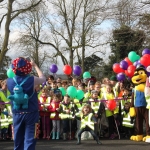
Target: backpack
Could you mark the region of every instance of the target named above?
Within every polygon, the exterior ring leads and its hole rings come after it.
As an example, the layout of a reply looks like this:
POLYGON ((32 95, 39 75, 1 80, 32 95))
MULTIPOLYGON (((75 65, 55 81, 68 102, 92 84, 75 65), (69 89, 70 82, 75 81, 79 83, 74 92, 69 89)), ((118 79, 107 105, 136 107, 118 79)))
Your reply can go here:
POLYGON ((30 97, 25 93, 24 92, 22 85, 27 81, 30 76, 27 76, 19 85, 14 77, 13 79, 16 84, 13 89, 14 94, 7 97, 9 99, 13 101, 13 109, 16 109, 17 110, 21 108, 24 109, 28 109, 28 100, 33 96, 34 92, 33 93, 30 97))

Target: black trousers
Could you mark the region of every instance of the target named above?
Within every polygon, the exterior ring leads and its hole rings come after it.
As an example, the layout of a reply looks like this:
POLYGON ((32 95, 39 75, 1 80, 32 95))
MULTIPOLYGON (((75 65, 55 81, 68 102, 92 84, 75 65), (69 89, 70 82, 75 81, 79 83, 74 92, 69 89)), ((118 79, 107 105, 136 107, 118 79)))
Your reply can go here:
POLYGON ((89 131, 92 135, 95 140, 98 140, 98 136, 95 134, 94 130, 93 130, 87 126, 84 128, 79 130, 77 136, 80 140, 81 138, 81 134, 85 131, 89 131))

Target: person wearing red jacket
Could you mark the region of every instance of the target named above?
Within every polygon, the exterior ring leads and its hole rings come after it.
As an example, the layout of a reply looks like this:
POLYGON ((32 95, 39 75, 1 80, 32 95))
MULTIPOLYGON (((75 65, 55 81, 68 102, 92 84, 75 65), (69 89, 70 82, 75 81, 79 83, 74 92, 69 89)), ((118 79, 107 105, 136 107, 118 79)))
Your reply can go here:
POLYGON ((54 93, 53 98, 50 104, 49 109, 49 110, 51 114, 50 113, 50 118, 52 121, 53 128, 52 133, 52 139, 57 139, 58 140, 60 136, 60 121, 59 112, 57 111, 59 107, 60 103, 59 96, 58 94, 55 94, 54 93))
POLYGON ((50 113, 48 109, 48 108, 50 105, 51 97, 48 96, 48 90, 45 88, 44 87, 41 91, 41 94, 39 98, 40 105, 39 106, 41 120, 42 128, 43 135, 43 139, 48 138, 46 139, 50 139, 50 120, 49 115, 50 117, 50 113))

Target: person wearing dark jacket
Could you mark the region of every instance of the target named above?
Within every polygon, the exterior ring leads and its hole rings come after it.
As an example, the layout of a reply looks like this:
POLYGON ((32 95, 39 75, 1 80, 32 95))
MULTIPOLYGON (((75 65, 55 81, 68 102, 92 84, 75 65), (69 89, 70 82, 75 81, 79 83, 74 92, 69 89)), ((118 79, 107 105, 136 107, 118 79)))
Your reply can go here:
POLYGON ((24 81, 25 81, 22 86, 23 90, 23 92, 27 94, 29 96, 27 108, 20 107, 19 109, 15 109, 14 104, 12 99, 11 102, 13 117, 14 137, 14 150, 35 150, 37 130, 38 126, 39 119, 38 104, 38 99, 37 94, 35 88, 37 85, 41 84, 47 80, 37 65, 31 60, 31 62, 30 62, 26 59, 22 57, 19 57, 12 62, 12 69, 15 74, 15 78, 8 78, 7 81, 7 86, 12 96, 14 93, 14 88, 16 85, 16 81, 19 85, 24 81), (38 75, 38 77, 29 75, 32 69, 32 65, 34 67, 38 75), (27 79, 26 81, 24 80, 27 79))

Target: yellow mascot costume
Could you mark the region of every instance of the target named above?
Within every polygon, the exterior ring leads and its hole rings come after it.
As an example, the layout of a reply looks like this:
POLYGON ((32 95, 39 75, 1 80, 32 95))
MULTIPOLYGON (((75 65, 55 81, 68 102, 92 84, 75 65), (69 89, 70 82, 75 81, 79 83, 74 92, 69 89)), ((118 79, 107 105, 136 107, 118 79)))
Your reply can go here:
POLYGON ((134 135, 130 137, 131 140, 136 141, 148 141, 146 140, 150 138, 149 115, 149 112, 147 108, 147 104, 145 96, 145 90, 147 77, 147 73, 144 67, 143 66, 139 66, 135 71, 133 77, 132 76, 131 80, 135 87, 134 88, 132 91, 132 96, 130 112, 130 116, 136 118, 136 125, 137 135, 134 135), (145 120, 146 124, 146 135, 147 136, 143 137, 143 120, 145 120))

